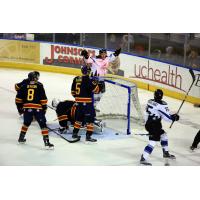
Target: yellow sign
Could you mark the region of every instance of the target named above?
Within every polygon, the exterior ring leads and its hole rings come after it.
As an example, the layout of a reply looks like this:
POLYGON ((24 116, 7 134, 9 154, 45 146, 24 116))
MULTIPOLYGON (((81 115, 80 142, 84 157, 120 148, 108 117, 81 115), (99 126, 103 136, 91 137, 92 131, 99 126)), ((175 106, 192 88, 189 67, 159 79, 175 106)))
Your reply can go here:
POLYGON ((35 42, 20 41, 10 40, 0 40, 0 60, 9 61, 19 62, 30 63, 35 63, 39 64, 40 62, 40 44, 35 42))

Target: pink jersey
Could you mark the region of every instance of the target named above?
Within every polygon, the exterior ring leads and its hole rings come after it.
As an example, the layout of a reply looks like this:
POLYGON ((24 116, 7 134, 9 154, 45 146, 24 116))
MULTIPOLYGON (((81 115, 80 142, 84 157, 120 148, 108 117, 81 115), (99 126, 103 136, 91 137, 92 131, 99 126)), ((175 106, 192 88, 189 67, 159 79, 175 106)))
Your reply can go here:
POLYGON ((111 56, 109 56, 104 59, 93 57, 89 57, 88 59, 84 59, 86 63, 88 63, 92 64, 91 69, 93 74, 95 74, 97 72, 98 75, 101 76, 105 76, 103 75, 107 74, 107 69, 109 65, 110 62, 114 61, 116 57, 112 54, 109 55, 111 56))

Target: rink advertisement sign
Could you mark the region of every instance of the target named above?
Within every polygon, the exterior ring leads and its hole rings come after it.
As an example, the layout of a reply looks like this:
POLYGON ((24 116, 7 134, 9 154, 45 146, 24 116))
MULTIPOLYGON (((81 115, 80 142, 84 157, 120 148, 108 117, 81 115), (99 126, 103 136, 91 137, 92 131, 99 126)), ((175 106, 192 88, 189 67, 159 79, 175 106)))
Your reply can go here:
POLYGON ((12 40, 0 40, 0 60, 9 61, 19 62, 30 63, 34 63, 39 64, 40 62, 40 44, 35 42, 22 41, 12 40))
MULTIPOLYGON (((122 68, 125 72, 125 77, 132 78, 148 84, 168 89, 174 91, 183 93, 187 92, 192 82, 192 78, 190 72, 189 74, 189 69, 178 66, 165 63, 140 57, 127 55, 126 54, 122 54, 120 55, 121 61, 121 66, 122 68)), ((189 94, 195 97, 200 97, 200 88, 194 85, 194 86, 189 94)), ((193 71, 197 74, 199 74, 200 72, 196 71, 193 71)))
MULTIPOLYGON (((40 63, 46 65, 52 65, 69 67, 78 68, 83 64, 83 60, 81 55, 81 51, 84 49, 82 47, 74 46, 63 45, 57 44, 49 44, 41 43, 40 50, 41 50, 40 63)), ((95 54, 95 50, 90 49, 86 48, 91 56, 94 56, 95 54)))

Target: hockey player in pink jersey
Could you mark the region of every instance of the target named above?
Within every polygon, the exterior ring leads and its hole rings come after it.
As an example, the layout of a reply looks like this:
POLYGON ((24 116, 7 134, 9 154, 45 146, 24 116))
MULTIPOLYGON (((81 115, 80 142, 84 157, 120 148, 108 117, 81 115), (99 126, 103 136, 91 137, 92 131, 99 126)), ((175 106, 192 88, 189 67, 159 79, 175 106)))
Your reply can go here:
POLYGON ((85 50, 82 51, 81 54, 84 58, 84 62, 89 65, 91 65, 92 74, 94 74, 98 76, 105 76, 103 75, 107 74, 107 69, 109 65, 110 62, 114 61, 116 57, 120 54, 121 50, 121 48, 119 49, 117 49, 114 53, 107 56, 107 50, 105 49, 100 49, 99 51, 99 55, 95 57, 90 57, 87 51, 85 50))

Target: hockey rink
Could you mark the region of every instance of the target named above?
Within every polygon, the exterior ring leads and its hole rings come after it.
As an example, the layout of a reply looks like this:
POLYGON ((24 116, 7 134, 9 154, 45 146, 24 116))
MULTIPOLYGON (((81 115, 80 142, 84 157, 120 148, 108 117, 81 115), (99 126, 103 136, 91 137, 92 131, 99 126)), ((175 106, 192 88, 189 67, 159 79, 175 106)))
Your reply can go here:
MULTIPOLYGON (((1 68, 0 71, 0 122, 1 126, 0 137, 0 166, 139 166, 140 157, 148 140, 147 136, 134 135, 137 133, 144 133, 144 130, 134 130, 133 134, 129 136, 121 134, 117 135, 109 133, 102 135, 93 135, 98 139, 98 143, 86 143, 84 135, 82 135, 81 141, 76 143, 71 144, 61 138, 55 134, 50 133, 50 142, 55 145, 55 150, 45 150, 42 138, 38 124, 35 122, 30 126, 26 136, 27 141, 25 145, 18 144, 17 140, 21 129, 22 121, 19 117, 15 103, 15 99, 16 93, 14 88, 14 84, 20 82, 27 77, 28 71, 1 68)), ((171 166, 200 166, 200 148, 194 152, 190 152, 189 148, 197 132, 200 128, 200 108, 194 108, 192 104, 185 102, 180 113, 180 121, 174 123, 173 127, 169 129, 170 124, 163 121, 163 126, 169 137, 169 151, 176 156, 176 160, 168 161, 171 166)), ((70 92, 73 76, 53 73, 40 72, 40 80, 43 84, 50 104, 53 98, 62 100, 73 99, 70 92)), ((165 161, 162 157, 162 150, 159 143, 158 143, 149 159, 153 166, 161 166, 165 165, 165 161)), ((153 93, 140 89, 138 90, 140 102, 144 112, 144 110, 147 100, 153 97, 153 93)), ((175 113, 180 105, 181 101, 164 96, 163 100, 167 102, 171 112, 175 113)), ((56 113, 49 108, 46 115, 48 124, 59 124, 56 120, 56 113)), ((109 124, 113 128, 116 124, 109 124)))

